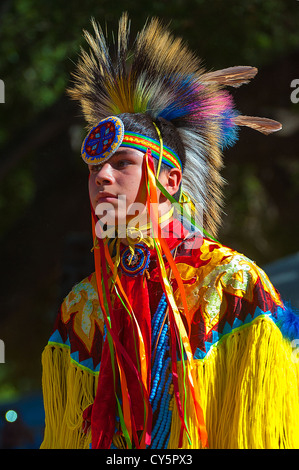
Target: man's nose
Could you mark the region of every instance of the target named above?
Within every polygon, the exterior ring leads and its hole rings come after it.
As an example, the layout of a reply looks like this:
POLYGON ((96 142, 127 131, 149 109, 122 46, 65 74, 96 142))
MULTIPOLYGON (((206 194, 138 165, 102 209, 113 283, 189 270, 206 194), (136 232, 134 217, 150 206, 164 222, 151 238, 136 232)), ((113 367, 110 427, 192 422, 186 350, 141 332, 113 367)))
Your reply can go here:
POLYGON ((110 164, 107 162, 108 163, 104 163, 102 167, 99 170, 96 176, 96 182, 98 185, 111 184, 112 184, 114 179, 113 174, 113 170, 110 164))

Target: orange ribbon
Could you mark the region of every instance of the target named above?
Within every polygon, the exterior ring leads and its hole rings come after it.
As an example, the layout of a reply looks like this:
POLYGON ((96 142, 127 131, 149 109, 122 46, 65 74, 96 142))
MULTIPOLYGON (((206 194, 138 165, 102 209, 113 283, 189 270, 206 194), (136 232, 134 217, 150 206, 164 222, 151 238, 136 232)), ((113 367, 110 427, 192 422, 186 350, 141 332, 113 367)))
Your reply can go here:
MULTIPOLYGON (((188 364, 188 382, 192 395, 195 407, 198 431, 203 447, 207 447, 208 443, 207 439, 207 435, 202 408, 200 404, 200 396, 198 387, 194 375, 194 364, 192 351, 187 333, 179 311, 174 298, 172 287, 168 279, 162 256, 162 249, 178 283, 185 312, 186 318, 189 319, 187 302, 184 287, 179 273, 168 246, 164 239, 161 236, 161 228, 158 222, 158 207, 157 190, 152 157, 149 149, 145 155, 146 165, 146 184, 148 191, 148 199, 147 197, 148 208, 153 225, 158 254, 160 263, 161 274, 164 282, 165 294, 174 317, 174 321, 187 356, 188 364), (150 210, 154 207, 154 211, 150 210)), ((176 395, 179 413, 181 418, 182 426, 186 431, 189 438, 190 438, 187 426, 183 418, 184 410, 181 409, 181 404, 178 400, 178 396, 176 395)), ((182 366, 183 376, 185 375, 184 366, 184 357, 182 353, 182 366)), ((181 432, 179 446, 182 447, 182 430, 181 432)), ((176 365, 173 363, 175 375, 176 374, 176 365)), ((178 380, 176 376, 173 376, 174 380, 178 380)), ((173 359, 176 357, 173 352, 173 359)), ((190 323, 188 325, 190 332, 190 323)))

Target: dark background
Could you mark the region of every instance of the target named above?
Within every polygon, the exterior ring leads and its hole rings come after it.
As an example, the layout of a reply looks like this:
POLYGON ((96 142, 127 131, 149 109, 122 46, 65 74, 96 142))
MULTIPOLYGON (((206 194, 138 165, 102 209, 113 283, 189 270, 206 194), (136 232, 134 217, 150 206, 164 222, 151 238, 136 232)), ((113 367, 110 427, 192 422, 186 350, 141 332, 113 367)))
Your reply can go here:
POLYGON ((298 156, 299 104, 291 102, 292 81, 299 78, 299 1, 295 0, 190 0, 128 1, 86 0, 82 2, 54 0, 2 0, 0 8, 0 78, 5 82, 5 103, 0 103, 0 187, 1 289, 0 338, 5 342, 5 363, 0 365, 0 428, 3 432, 2 447, 38 447, 42 427, 41 378, 41 352, 49 337, 58 307, 72 285, 90 273, 92 269, 90 209, 87 188, 87 170, 80 158, 80 145, 85 133, 79 109, 65 94, 81 45, 85 46, 82 36, 83 27, 91 30, 90 19, 92 15, 103 25, 107 23, 109 31, 116 30, 118 20, 123 10, 127 10, 132 21, 132 37, 149 16, 158 16, 168 23, 175 34, 183 37, 202 59, 208 70, 237 65, 258 66, 259 73, 251 83, 232 91, 241 114, 269 117, 283 122, 283 131, 268 137, 249 129, 242 129, 238 143, 226 152, 223 174, 227 181, 223 225, 218 237, 221 242, 245 254, 267 270, 288 298, 296 304, 298 285, 298 230, 299 162, 298 156), (4 415, 9 406, 19 410, 19 419, 14 423, 6 423, 4 415))

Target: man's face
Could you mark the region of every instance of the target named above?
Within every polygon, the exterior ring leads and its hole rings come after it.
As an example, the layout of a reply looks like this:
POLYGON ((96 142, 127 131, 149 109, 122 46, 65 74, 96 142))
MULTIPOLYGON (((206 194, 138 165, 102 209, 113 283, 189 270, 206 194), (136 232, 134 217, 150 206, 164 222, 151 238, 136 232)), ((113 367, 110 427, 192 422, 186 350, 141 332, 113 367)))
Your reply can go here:
POLYGON ((133 203, 140 203, 145 204, 145 186, 143 183, 143 153, 137 150, 123 147, 120 147, 117 152, 110 157, 108 161, 98 165, 89 165, 90 176, 89 181, 89 191, 91 203, 94 210, 100 220, 109 225, 122 224, 128 221, 128 213, 129 209, 133 203))
MULTIPOLYGON (((141 227, 149 223, 149 217, 146 205, 146 188, 143 171, 144 159, 144 154, 137 150, 124 147, 119 147, 118 151, 110 157, 108 161, 98 165, 89 165, 90 176, 89 181, 89 193, 92 206, 102 226, 121 228, 130 225, 136 227, 141 227)), ((168 171, 162 171, 159 176, 159 181, 169 194, 173 195, 178 191, 182 175, 180 170, 173 168, 168 171)), ((159 217, 168 211, 171 203, 158 189, 157 192, 159 217)))

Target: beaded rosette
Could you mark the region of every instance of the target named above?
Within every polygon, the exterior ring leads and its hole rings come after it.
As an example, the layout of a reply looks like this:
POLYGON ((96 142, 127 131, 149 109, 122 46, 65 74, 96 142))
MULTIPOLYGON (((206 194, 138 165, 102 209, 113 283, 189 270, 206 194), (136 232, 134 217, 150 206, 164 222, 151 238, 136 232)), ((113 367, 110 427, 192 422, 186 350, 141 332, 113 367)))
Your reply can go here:
POLYGON ((124 127, 122 122, 119 118, 112 116, 99 122, 89 133, 85 139, 82 146, 81 152, 83 160, 88 164, 94 165, 105 162, 119 147, 122 142, 124 134, 124 127))
POLYGON ((144 245, 140 244, 136 244, 134 248, 134 253, 133 255, 129 247, 124 248, 121 252, 120 257, 120 268, 124 274, 133 277, 138 275, 142 275, 148 267, 150 259, 150 254, 148 250, 144 245))

